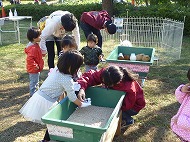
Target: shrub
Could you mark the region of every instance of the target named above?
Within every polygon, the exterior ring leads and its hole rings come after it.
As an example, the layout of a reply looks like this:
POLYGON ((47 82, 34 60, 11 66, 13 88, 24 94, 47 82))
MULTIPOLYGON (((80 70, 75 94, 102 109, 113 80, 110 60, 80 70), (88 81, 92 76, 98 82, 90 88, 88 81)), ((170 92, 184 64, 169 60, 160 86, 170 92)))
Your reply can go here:
MULTIPOLYGON (((126 3, 114 3, 114 12, 113 12, 115 16, 123 17, 127 17, 127 9, 128 11, 128 16, 132 16, 151 17, 157 17, 170 18, 176 20, 182 21, 184 20, 184 16, 186 16, 185 20, 184 35, 190 35, 190 8, 185 7, 175 4, 171 4, 148 6, 149 7, 143 6, 134 7, 133 5, 126 3)), ((81 14, 85 11, 98 10, 102 10, 102 5, 99 3, 86 3, 84 4, 78 3, 74 5, 73 3, 71 4, 68 3, 64 4, 40 5, 36 5, 32 3, 28 3, 30 4, 11 5, 5 6, 5 10, 8 16, 9 9, 12 9, 12 12, 16 7, 19 16, 20 15, 32 16, 33 20, 37 21, 41 18, 48 15, 57 10, 61 10, 68 11, 72 12, 76 17, 79 21, 81 14)))

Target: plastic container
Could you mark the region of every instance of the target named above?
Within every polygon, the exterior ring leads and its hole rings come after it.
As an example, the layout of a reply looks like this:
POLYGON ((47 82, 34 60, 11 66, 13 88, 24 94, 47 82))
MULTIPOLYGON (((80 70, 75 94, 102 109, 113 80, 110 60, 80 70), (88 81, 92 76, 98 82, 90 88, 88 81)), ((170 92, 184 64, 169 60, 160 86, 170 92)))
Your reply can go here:
POLYGON ((136 61, 136 57, 135 53, 131 53, 130 57, 130 61, 136 61))
POLYGON ((18 16, 18 14, 16 8, 15 8, 14 12, 14 16, 18 16))
POLYGON ((154 60, 154 56, 155 50, 154 48, 138 47, 133 47, 117 46, 108 56, 106 60, 107 61, 109 66, 114 65, 120 66, 125 68, 126 67, 139 74, 141 78, 146 78, 149 71, 150 65, 152 65, 154 60), (124 60, 118 60, 118 55, 119 53, 123 53, 123 55, 128 55, 130 56, 133 52, 136 56, 138 54, 142 54, 149 55, 150 59, 150 61, 146 62, 142 61, 138 61, 124 60))
POLYGON ((13 14, 10 8, 9 11, 9 18, 12 18, 13 16, 13 14))
POLYGON ((59 104, 47 113, 42 117, 42 121, 46 124, 50 135, 51 140, 55 140, 67 142, 99 142, 99 141, 103 142, 106 137, 110 137, 110 133, 114 136, 117 127, 113 127, 113 125, 117 125, 119 121, 119 116, 120 110, 124 96, 125 96, 125 92, 108 89, 97 87, 91 87, 86 90, 86 98, 91 98, 92 104, 93 106, 106 107, 114 108, 113 112, 112 113, 105 126, 103 127, 94 127, 90 125, 86 125, 78 123, 71 122, 67 120, 71 114, 75 111, 77 106, 73 103, 69 101, 67 97, 62 100, 59 104))

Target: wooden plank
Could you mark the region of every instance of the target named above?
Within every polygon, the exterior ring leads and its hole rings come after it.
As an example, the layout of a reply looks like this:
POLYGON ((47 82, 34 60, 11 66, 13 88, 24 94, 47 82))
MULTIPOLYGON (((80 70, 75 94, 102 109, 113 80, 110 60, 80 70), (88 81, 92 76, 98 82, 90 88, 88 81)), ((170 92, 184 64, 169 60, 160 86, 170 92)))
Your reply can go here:
POLYGON ((120 109, 119 116, 119 120, 117 129, 115 135, 117 136, 121 134, 121 129, 122 115, 122 111, 120 109))
POLYGON ((103 134, 101 139, 100 142, 112 142, 115 135, 115 134, 119 135, 121 132, 121 117, 122 111, 119 111, 117 115, 115 115, 111 123, 110 124, 110 125, 106 132, 103 134))

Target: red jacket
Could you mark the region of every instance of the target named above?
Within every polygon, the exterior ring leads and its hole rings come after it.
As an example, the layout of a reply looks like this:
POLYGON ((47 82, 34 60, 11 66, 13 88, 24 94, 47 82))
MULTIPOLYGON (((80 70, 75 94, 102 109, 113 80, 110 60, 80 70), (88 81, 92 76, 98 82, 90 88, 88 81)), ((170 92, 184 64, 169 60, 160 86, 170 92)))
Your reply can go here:
MULTIPOLYGON (((118 84, 112 87, 112 89, 126 92, 121 109, 124 111, 131 109, 136 110, 134 111, 139 112, 143 107, 144 109, 146 102, 145 104, 144 94, 142 89, 140 85, 135 81, 129 81, 123 82, 123 81, 118 84)), ((102 69, 98 71, 90 70, 90 71, 83 74, 82 77, 77 80, 77 81, 81 86, 82 89, 86 90, 88 87, 102 84, 103 82, 101 79, 101 75, 104 69, 102 69)))
POLYGON ((102 29, 104 29, 104 27, 103 27, 106 21, 110 21, 112 19, 108 16, 110 15, 106 12, 108 11, 103 10, 101 11, 97 11, 83 12, 82 16, 81 14, 81 18, 80 20, 85 23, 86 23, 95 28, 99 30, 102 29))
POLYGON ((24 50, 27 55, 26 60, 26 64, 27 72, 30 73, 36 73, 41 72, 44 66, 44 62, 42 56, 41 49, 40 51, 40 46, 38 44, 35 44, 31 45, 26 48, 24 49, 26 50, 24 50), (39 67, 39 69, 36 68, 39 67))

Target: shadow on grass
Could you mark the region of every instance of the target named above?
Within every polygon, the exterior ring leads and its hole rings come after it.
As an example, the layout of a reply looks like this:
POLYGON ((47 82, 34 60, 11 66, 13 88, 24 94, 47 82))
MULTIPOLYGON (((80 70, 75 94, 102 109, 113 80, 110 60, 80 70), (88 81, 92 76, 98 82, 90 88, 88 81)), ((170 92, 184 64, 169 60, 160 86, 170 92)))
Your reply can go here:
MULTIPOLYGON (((158 111, 152 112, 154 111, 151 111, 147 114, 144 116, 139 117, 136 123, 123 130, 122 131, 121 135, 115 137, 113 142, 134 142, 138 141, 138 138, 143 137, 145 138, 146 135, 152 135, 148 137, 151 137, 152 139, 151 140, 147 140, 147 141, 160 142, 168 141, 167 138, 166 140, 168 131, 170 131, 170 121, 172 117, 176 114, 179 107, 179 103, 176 102, 168 106, 162 108, 158 111), (141 121, 142 119, 142 123, 141 121), (151 131, 152 129, 152 133, 151 131), (151 136, 153 135, 153 137, 151 136), (164 136, 166 136, 165 138, 164 136)), ((173 141, 176 141, 174 138, 173 141)))
POLYGON ((45 128, 45 125, 43 125, 31 122, 25 121, 27 122, 17 122, 16 124, 1 132, 0 141, 1 142, 14 142, 12 141, 16 140, 17 137, 20 137, 28 135, 41 130, 45 128))
MULTIPOLYGON (((24 104, 29 98, 29 80, 28 73, 17 73, 19 74, 19 78, 17 79, 18 83, 20 83, 22 84, 17 87, 13 86, 12 88, 10 85, 16 80, 12 79, 0 81, 0 83, 4 84, 6 86, 8 85, 11 87, 7 87, 7 89, 0 90, 0 95, 1 101, 0 99, 1 108, 8 108, 14 105, 20 104, 24 104), (11 103, 8 103, 9 102, 11 103)), ((40 85, 46 79, 48 72, 48 70, 45 70, 41 73, 40 78, 40 85)))
POLYGON ((5 107, 7 108, 17 104, 23 103, 23 101, 24 101, 30 96, 24 96, 22 95, 27 94, 29 89, 28 90, 28 86, 24 86, 20 87, 8 88, 7 89, 0 92, 2 94, 4 94, 0 96, 1 100, 0 99, 1 108, 5 108, 5 107))
MULTIPOLYGON (((1 116, 0 118, 1 122, 0 126, 2 127, 0 137, 0 142, 12 142, 18 138, 19 137, 25 137, 25 136, 41 130, 46 128, 46 126, 44 125, 39 124, 27 121, 25 122, 19 122, 21 119, 17 116, 19 116, 19 110, 25 103, 29 98, 29 84, 28 73, 19 73, 18 71, 17 75, 19 76, 17 80, 12 79, 0 81, 6 86, 8 86, 2 90, 0 90, 0 96, 1 116), (11 125, 16 121, 17 121, 16 125, 11 125), (18 120, 14 120, 16 119, 14 118, 18 118, 18 120), (4 123, 8 123, 9 124, 4 124, 4 123)), ((47 75, 48 70, 44 70, 41 75, 40 80, 44 81, 47 75)), ((43 133, 42 136, 40 137, 43 137, 43 133)))
MULTIPOLYGON (((147 80, 151 82, 151 81, 156 80, 154 81, 158 83, 154 85, 157 87, 153 90, 155 95, 159 95, 160 93, 164 93, 173 94, 175 90, 180 84, 187 83, 188 81, 186 75, 189 68, 188 64, 180 64, 176 65, 172 65, 156 66, 152 66, 148 75, 147 80)), ((147 88, 154 87, 152 86, 147 86, 147 88)), ((145 81, 145 85, 146 87, 146 83, 145 81)))

